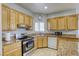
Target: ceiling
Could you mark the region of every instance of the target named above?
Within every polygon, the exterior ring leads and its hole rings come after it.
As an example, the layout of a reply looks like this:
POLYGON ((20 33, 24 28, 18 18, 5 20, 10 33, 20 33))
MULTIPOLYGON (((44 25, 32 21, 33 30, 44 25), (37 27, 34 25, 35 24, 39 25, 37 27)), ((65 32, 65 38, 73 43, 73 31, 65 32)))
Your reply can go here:
POLYGON ((30 10, 31 12, 36 13, 48 14, 62 11, 67 10, 73 9, 77 7, 76 6, 79 4, 75 3, 18 3, 19 6, 20 4, 20 6, 25 8, 26 9, 30 10), (46 6, 47 6, 47 9, 43 8, 46 6))

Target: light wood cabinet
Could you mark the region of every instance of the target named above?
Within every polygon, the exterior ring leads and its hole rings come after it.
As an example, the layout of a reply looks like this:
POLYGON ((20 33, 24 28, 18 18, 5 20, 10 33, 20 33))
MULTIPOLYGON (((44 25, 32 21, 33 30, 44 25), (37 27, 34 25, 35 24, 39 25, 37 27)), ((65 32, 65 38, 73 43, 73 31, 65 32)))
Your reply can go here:
POLYGON ((43 46, 43 42, 42 39, 43 41, 42 37, 39 37, 38 35, 37 40, 37 48, 42 48, 43 46))
POLYGON ((6 45, 3 46, 3 56, 21 56, 22 55, 21 42, 20 40, 19 42, 17 42, 6 45))
POLYGON ((53 30, 57 30, 57 19, 55 18, 51 18, 53 19, 48 19, 48 29, 53 30))
POLYGON ((76 15, 71 15, 69 16, 58 17, 54 18, 48 19, 48 30, 77 30, 78 28, 78 16, 76 15))
POLYGON ((57 18, 58 22, 58 30, 67 30, 67 26, 66 17, 59 17, 57 18))
POLYGON ((26 15, 25 16, 25 25, 29 26, 30 22, 30 17, 26 15))
POLYGON ((37 36, 37 48, 49 47, 48 46, 48 41, 47 36, 37 36))
POLYGON ((24 14, 20 13, 18 13, 18 16, 19 24, 24 24, 24 14))
POLYGON ((10 15, 10 9, 7 7, 3 5, 2 6, 2 29, 3 31, 8 30, 6 31, 10 30, 10 17, 9 19, 10 15))
POLYGON ((29 20, 30 24, 29 24, 32 28, 33 22, 32 18, 33 19, 30 15, 30 22, 29 20))
POLYGON ((16 30, 17 29, 18 19, 17 12, 14 10, 10 9, 10 30, 16 30))
POLYGON ((32 26, 33 21, 32 23, 32 17, 27 15, 25 15, 25 25, 30 26, 32 26))
POLYGON ((58 56, 77 56, 78 54, 78 40, 74 38, 58 38, 58 49, 57 53, 58 51, 58 56))
POLYGON ((74 30, 78 29, 78 16, 76 15, 70 15, 72 16, 68 16, 67 18, 68 30, 74 30))
POLYGON ((48 37, 46 36, 44 37, 43 38, 43 47, 48 47, 48 37))
POLYGON ((34 42, 34 48, 37 49, 37 37, 35 37, 34 42))
POLYGON ((4 5, 2 5, 2 30, 5 31, 9 31, 16 30, 17 29, 17 25, 20 24, 22 24, 32 27, 32 17, 30 16, 28 16, 23 13, 17 11, 8 7, 4 5))

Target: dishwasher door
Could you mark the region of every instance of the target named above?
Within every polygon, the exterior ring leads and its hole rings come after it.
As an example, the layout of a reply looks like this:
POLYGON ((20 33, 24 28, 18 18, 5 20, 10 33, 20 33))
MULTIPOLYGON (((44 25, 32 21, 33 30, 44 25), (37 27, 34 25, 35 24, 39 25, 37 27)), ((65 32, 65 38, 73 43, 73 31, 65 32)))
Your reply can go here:
POLYGON ((58 49, 57 48, 57 37, 48 37, 48 48, 58 49))

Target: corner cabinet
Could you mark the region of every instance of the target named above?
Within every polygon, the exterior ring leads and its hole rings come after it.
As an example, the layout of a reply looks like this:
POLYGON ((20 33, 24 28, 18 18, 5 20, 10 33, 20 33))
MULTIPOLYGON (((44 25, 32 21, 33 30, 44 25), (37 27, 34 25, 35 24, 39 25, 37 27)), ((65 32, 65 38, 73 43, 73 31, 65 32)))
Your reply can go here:
POLYGON ((43 48, 48 47, 48 40, 47 36, 37 36, 37 48, 43 48))

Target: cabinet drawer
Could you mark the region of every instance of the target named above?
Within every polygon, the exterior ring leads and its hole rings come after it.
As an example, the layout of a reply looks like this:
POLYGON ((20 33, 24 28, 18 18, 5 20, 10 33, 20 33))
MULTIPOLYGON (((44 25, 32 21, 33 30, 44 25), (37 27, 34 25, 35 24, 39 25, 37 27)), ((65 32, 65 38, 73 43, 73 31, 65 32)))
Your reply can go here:
POLYGON ((21 46, 21 42, 17 42, 13 44, 12 47, 13 49, 17 48, 21 46))
POLYGON ((14 51, 10 51, 10 52, 4 54, 4 56, 21 56, 22 55, 20 47, 19 49, 15 49, 14 51))
POLYGON ((21 49, 18 49, 13 52, 12 53, 13 56, 21 56, 22 54, 21 53, 21 49))
POLYGON ((21 48, 21 42, 15 42, 17 43, 13 43, 8 45, 3 46, 3 52, 4 54, 9 52, 10 51, 11 51, 19 47, 21 48))
POLYGON ((5 53, 9 51, 11 51, 11 45, 6 45, 4 46, 3 47, 3 52, 5 53))

